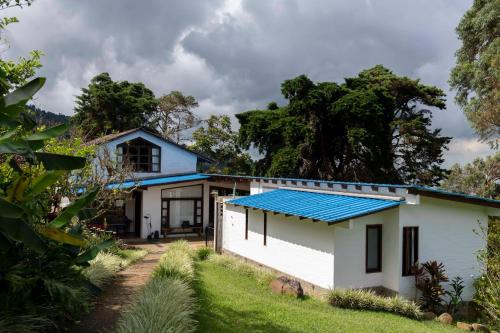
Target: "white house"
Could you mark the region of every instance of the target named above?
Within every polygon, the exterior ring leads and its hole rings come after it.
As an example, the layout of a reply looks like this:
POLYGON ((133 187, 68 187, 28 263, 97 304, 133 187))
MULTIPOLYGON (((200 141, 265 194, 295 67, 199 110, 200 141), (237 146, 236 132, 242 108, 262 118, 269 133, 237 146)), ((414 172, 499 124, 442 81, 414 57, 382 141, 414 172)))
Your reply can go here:
POLYGON ((169 238, 176 234, 202 233, 207 225, 216 225, 216 244, 223 250, 249 259, 322 288, 354 288, 381 287, 407 297, 414 297, 414 280, 411 269, 414 263, 435 260, 443 263, 450 278, 460 276, 466 281, 465 300, 471 299, 473 293, 472 282, 479 268, 475 258, 477 251, 485 246, 483 239, 473 231, 481 225, 487 225, 489 216, 500 216, 500 201, 436 190, 432 188, 409 185, 396 185, 206 174, 196 172, 198 162, 209 162, 206 158, 172 142, 142 129, 136 129, 104 137, 93 142, 106 148, 118 163, 131 165, 135 170, 133 179, 120 184, 109 184, 107 188, 134 189, 123 205, 123 217, 130 222, 126 230, 144 238, 156 231, 169 238), (213 193, 217 193, 225 203, 216 204, 213 193))

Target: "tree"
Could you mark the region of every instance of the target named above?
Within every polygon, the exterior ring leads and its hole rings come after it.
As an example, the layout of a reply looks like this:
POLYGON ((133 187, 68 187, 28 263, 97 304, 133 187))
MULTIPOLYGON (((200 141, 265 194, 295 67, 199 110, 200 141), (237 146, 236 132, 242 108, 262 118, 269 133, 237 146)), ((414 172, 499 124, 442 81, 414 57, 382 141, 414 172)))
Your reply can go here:
POLYGON ((101 73, 93 78, 88 87, 82 89, 82 94, 76 97, 76 103, 74 121, 75 124, 80 127, 87 136, 85 139, 90 140, 104 134, 108 134, 114 131, 119 132, 148 125, 148 118, 155 112, 157 105, 153 92, 141 83, 130 83, 127 81, 116 82, 112 80, 108 73, 101 73))
POLYGON ((471 194, 494 199, 500 199, 500 186, 497 184, 500 179, 500 151, 495 154, 484 158, 477 158, 471 163, 461 166, 458 164, 453 165, 447 178, 443 181, 442 186, 444 189, 456 192, 471 194))
POLYGON ((347 79, 341 84, 330 82, 315 83, 303 75, 282 83, 282 94, 290 102, 286 106, 276 109, 274 104, 266 110, 255 110, 236 115, 241 124, 239 140, 246 149, 254 145, 264 157, 256 163, 258 171, 269 176, 297 176, 310 178, 397 183, 411 183, 436 184, 446 173, 439 165, 443 162, 442 153, 451 138, 441 136, 439 129, 431 130, 431 111, 424 107, 445 108, 444 94, 439 88, 423 85, 417 80, 397 76, 383 66, 379 65, 361 72, 357 77, 347 79))
POLYGON ((219 116, 212 115, 208 120, 204 121, 204 125, 193 132, 193 139, 195 142, 190 148, 214 160, 214 162, 210 167, 209 171, 227 174, 251 174, 252 161, 248 153, 242 152, 237 143, 238 133, 233 131, 231 127, 231 122, 229 117, 225 115, 219 116))
POLYGON ((152 114, 151 123, 159 132, 163 137, 171 140, 179 144, 181 140, 181 133, 186 130, 194 127, 199 124, 199 120, 192 111, 192 109, 198 107, 198 103, 193 96, 185 96, 179 91, 173 91, 168 94, 163 96, 158 99, 158 106, 155 112, 152 114))
POLYGON ((456 30, 459 38, 462 42, 462 46, 456 53, 456 64, 451 73, 450 80, 451 88, 457 91, 456 102, 463 108, 466 115, 476 131, 483 140, 489 140, 494 146, 498 146, 500 130, 500 5, 498 0, 475 0, 471 8, 465 13, 456 30))

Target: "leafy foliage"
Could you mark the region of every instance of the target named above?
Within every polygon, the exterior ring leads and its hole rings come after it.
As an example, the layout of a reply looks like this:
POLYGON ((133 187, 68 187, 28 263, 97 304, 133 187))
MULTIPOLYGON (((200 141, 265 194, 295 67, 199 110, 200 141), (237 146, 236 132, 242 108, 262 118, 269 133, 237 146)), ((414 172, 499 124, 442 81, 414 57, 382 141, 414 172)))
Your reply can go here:
POLYGON ((456 53, 456 65, 451 72, 450 81, 451 87, 457 91, 456 101, 464 110, 467 117, 478 134, 485 140, 489 140, 493 145, 497 145, 500 132, 500 45, 500 6, 497 0, 475 0, 471 8, 465 13, 456 30, 459 38, 462 42, 462 46, 456 53))
POLYGON ((441 185, 444 189, 452 191, 476 195, 488 198, 500 198, 500 187, 498 183, 500 179, 500 151, 495 154, 484 158, 476 158, 474 161, 463 166, 456 164, 451 167, 448 175, 441 185))
POLYGON ((476 290, 474 300, 482 310, 482 314, 487 320, 498 328, 500 328, 500 240, 500 219, 497 217, 491 217, 487 228, 481 225, 480 232, 481 236, 485 239, 487 244, 486 248, 480 251, 476 257, 481 265, 482 271, 481 276, 476 280, 474 285, 476 290))
POLYGON ((463 301, 462 296, 464 285, 463 279, 461 277, 457 276, 452 279, 450 284, 451 290, 448 290, 444 293, 449 297, 448 308, 448 312, 450 312, 453 316, 457 312, 458 308, 463 301))
POLYGON ((398 296, 392 297, 384 297, 376 295, 373 291, 368 290, 350 289, 332 289, 328 295, 328 300, 330 304, 337 307, 353 309, 390 312, 414 319, 422 319, 422 313, 419 306, 415 303, 398 296))
POLYGON ((436 313, 439 309, 443 302, 443 295, 445 295, 445 291, 442 285, 443 282, 447 282, 448 278, 445 273, 444 265, 435 261, 428 261, 414 268, 415 274, 415 284, 417 289, 421 291, 421 295, 420 299, 424 307, 436 313))
POLYGON ((36 122, 40 126, 49 126, 47 127, 54 126, 60 124, 68 124, 70 121, 70 117, 62 114, 57 114, 47 111, 41 109, 33 105, 28 105, 27 107, 31 112, 36 122))
POLYGON ((179 91, 173 91, 157 99, 158 105, 157 110, 153 113, 151 118, 149 121, 152 127, 156 128, 163 137, 178 143, 182 141, 181 134, 186 130, 194 127, 199 124, 199 120, 193 113, 192 109, 198 107, 198 103, 193 96, 185 96, 179 91))
POLYGON ((207 171, 228 174, 251 174, 252 161, 248 153, 242 151, 237 142, 238 136, 237 132, 232 130, 230 118, 226 115, 218 116, 212 115, 208 120, 204 121, 204 125, 195 130, 192 136, 195 142, 190 148, 210 158, 214 161, 209 167, 207 171))
POLYGON ((73 119, 75 124, 88 136, 84 139, 90 140, 104 134, 109 134, 115 131, 119 132, 143 126, 147 123, 148 118, 156 111, 157 103, 153 92, 141 83, 131 83, 127 81, 116 82, 112 80, 108 73, 102 73, 92 78, 88 87, 82 89, 82 94, 76 97, 75 115, 73 119))
MULTIPOLYGON (((10 177, 4 180, 0 189, 0 312, 15 310, 28 315, 38 316, 41 308, 49 306, 55 310, 48 315, 52 317, 77 315, 87 310, 90 293, 89 286, 78 266, 87 265, 101 249, 105 248, 109 243, 101 243, 89 248, 84 248, 85 242, 81 227, 76 218, 81 209, 88 206, 97 193, 98 189, 90 189, 65 210, 59 213, 52 222, 47 219, 47 208, 46 191, 72 170, 84 167, 86 158, 43 152, 46 141, 59 136, 66 131, 66 125, 61 125, 46 129, 35 130, 36 124, 26 110, 25 105, 42 86, 45 80, 39 77, 0 97, 0 157, 3 169, 7 163, 10 170, 10 177)), ((0 81, 6 79, 6 73, 0 70, 0 81)))
POLYGON ((256 163, 256 173, 271 176, 290 176, 295 177, 393 183, 411 183, 436 184, 446 173, 440 166, 443 161, 443 151, 451 138, 441 136, 439 129, 431 129, 431 112, 427 107, 445 109, 444 92, 438 88, 421 84, 418 80, 397 76, 383 66, 379 65, 361 72, 357 77, 346 79, 344 83, 325 82, 315 83, 303 75, 282 83, 282 94, 290 102, 286 106, 279 108, 272 102, 266 110, 250 111, 236 115, 240 123, 239 141, 245 148, 256 147, 264 157, 256 163))

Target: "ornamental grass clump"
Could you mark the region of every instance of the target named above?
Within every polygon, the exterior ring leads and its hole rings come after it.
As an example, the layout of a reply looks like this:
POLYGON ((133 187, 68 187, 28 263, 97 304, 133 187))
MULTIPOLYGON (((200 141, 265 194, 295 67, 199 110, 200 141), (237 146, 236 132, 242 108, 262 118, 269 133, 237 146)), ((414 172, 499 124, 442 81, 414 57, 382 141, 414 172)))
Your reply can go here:
POLYGON ((172 277, 161 277, 157 276, 148 282, 145 288, 141 290, 134 300, 134 304, 127 309, 118 322, 116 332, 117 333, 155 332, 160 333, 187 333, 194 332, 196 328, 196 322, 193 318, 197 308, 196 302, 193 291, 186 282, 180 280, 172 277))
POLYGON ((192 282, 194 278, 194 255, 190 246, 184 241, 178 241, 169 246, 168 250, 161 257, 158 265, 153 272, 153 277, 169 277, 176 278, 188 283, 192 282))
POLYGON ((91 264, 82 271, 83 275, 87 277, 90 282, 99 287, 102 288, 109 279, 115 275, 122 267, 122 258, 116 255, 110 253, 104 252, 100 252, 93 260, 88 263, 91 264))
POLYGON ((384 297, 376 295, 373 291, 353 289, 332 289, 328 295, 328 300, 330 304, 337 307, 362 310, 390 312, 414 319, 419 319, 423 316, 419 306, 415 303, 404 299, 398 296, 392 297, 384 297))
POLYGON ((211 248, 205 247, 203 247, 196 250, 196 256, 197 260, 203 261, 208 259, 214 252, 211 248))

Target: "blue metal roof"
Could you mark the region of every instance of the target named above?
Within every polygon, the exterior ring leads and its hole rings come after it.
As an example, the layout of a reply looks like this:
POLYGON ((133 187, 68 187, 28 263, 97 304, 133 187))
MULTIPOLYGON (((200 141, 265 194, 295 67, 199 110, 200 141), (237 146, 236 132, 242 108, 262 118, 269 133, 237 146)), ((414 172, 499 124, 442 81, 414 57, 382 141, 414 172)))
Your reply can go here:
POLYGON ((398 201, 332 194, 314 192, 279 189, 263 193, 234 199, 226 202, 231 204, 254 208, 277 213, 296 216, 315 220, 328 222, 330 224, 373 213, 390 208, 399 206, 401 202, 398 201))
POLYGON ((154 178, 147 179, 126 181, 122 183, 111 183, 106 186, 107 189, 125 189, 130 188, 136 186, 150 186, 167 184, 172 183, 186 182, 191 181, 202 180, 210 178, 210 176, 202 174, 196 173, 194 174, 177 175, 154 178))

